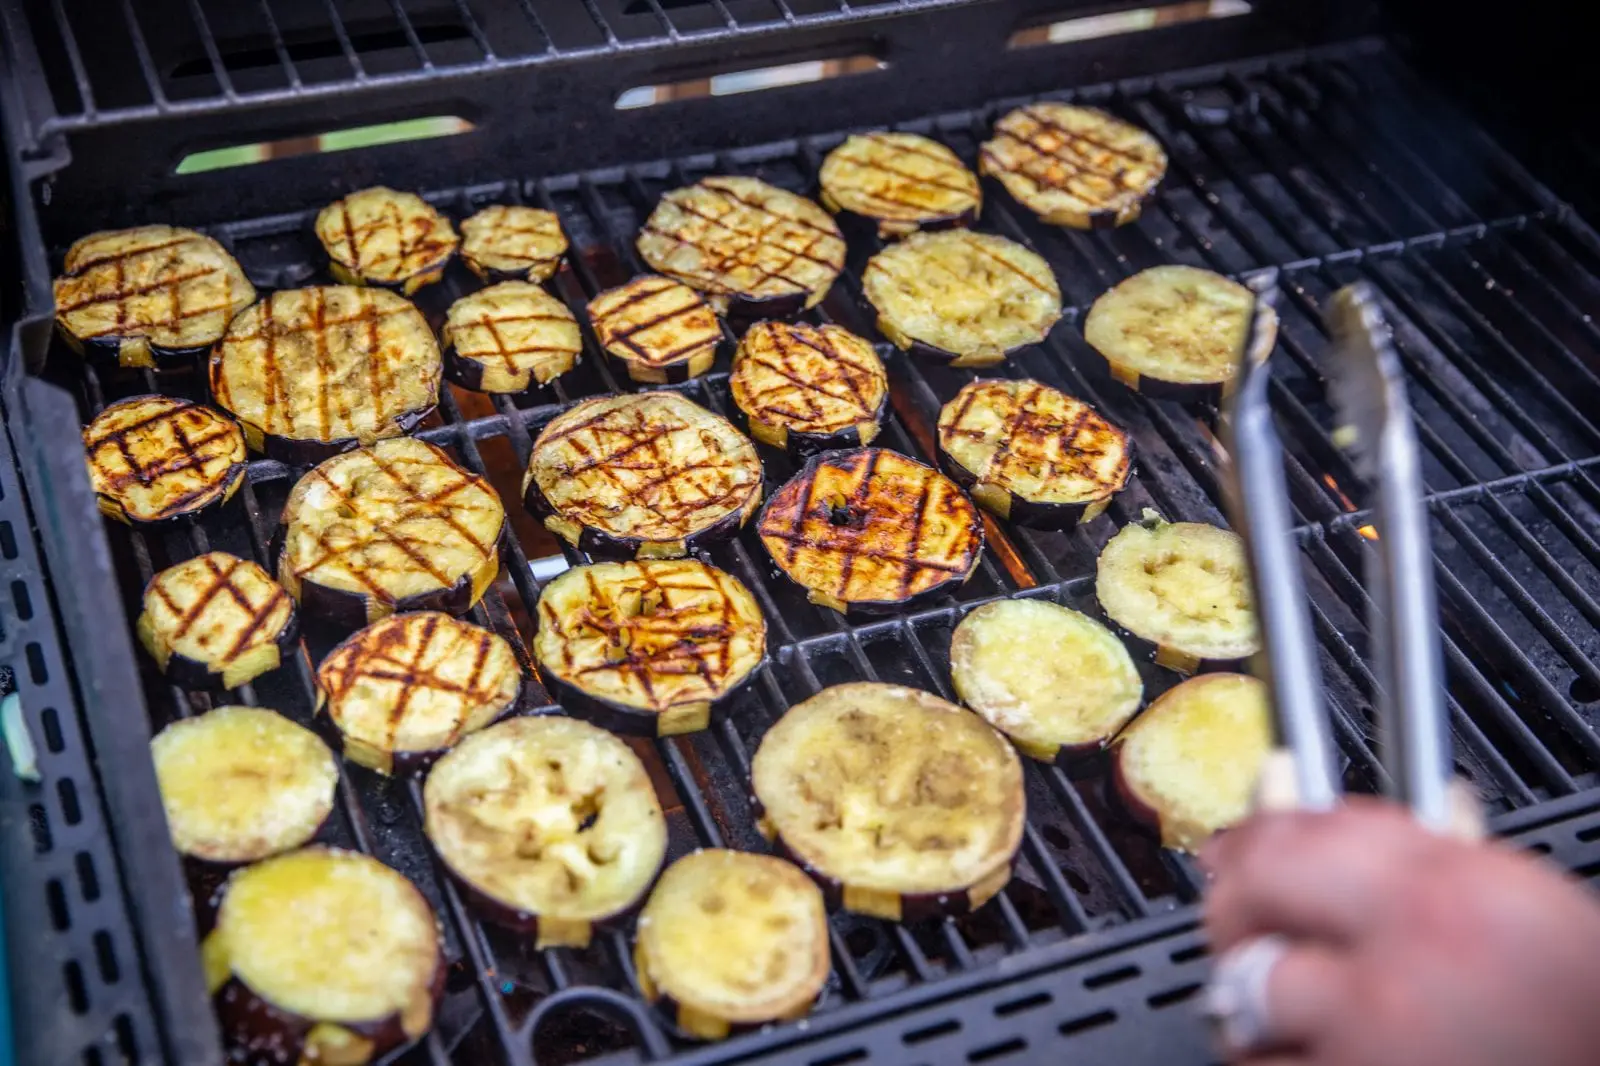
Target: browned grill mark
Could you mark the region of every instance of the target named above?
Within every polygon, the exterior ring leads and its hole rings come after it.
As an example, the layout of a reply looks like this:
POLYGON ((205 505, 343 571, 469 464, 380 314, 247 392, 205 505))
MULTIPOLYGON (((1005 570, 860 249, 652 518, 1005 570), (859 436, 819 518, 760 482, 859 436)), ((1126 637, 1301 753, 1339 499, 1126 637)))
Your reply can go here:
MULTIPOLYGON (((414 211, 409 217, 401 216, 399 206, 394 198, 385 199, 381 213, 371 220, 352 227, 347 198, 339 201, 350 259, 348 265, 358 273, 368 277, 380 265, 394 261, 405 267, 417 260, 417 272, 437 262, 456 242, 455 237, 441 233, 440 216, 429 206, 426 213, 414 211), (397 250, 366 254, 374 235, 392 229, 397 235, 397 250)), ((337 258, 342 258, 330 247, 330 254, 337 258)))
POLYGON ((1054 291, 1053 286, 1041 282, 1032 275, 1006 258, 996 254, 989 249, 980 241, 967 234, 963 238, 963 242, 967 247, 983 257, 1001 265, 1023 279, 1035 290, 1048 295, 1053 295, 1054 291))
POLYGON ((459 342, 455 345, 457 355, 479 362, 500 359, 508 370, 515 370, 517 357, 552 353, 575 353, 581 350, 581 345, 570 348, 551 345, 530 345, 516 348, 508 346, 498 329, 501 325, 520 322, 539 321, 570 322, 570 317, 559 315, 520 315, 496 318, 490 312, 486 312, 477 319, 463 323, 461 328, 480 327, 486 331, 494 344, 494 349, 475 348, 463 352, 459 342))
MULTIPOLYGON (((847 154, 837 157, 862 169, 885 173, 910 185, 943 190, 961 196, 976 198, 976 186, 963 181, 941 180, 935 175, 924 175, 892 165, 896 157, 917 156, 938 163, 946 173, 965 174, 965 167, 958 163, 953 163, 930 151, 905 146, 876 134, 866 134, 867 138, 890 153, 888 159, 861 157, 847 154)), ((927 205, 914 199, 903 199, 883 193, 870 191, 857 185, 850 188, 852 192, 895 207, 904 207, 919 211, 926 210, 927 205)))
POLYGON ((208 248, 215 243, 202 234, 189 234, 162 243, 132 248, 75 263, 63 280, 84 281, 91 270, 109 265, 112 269, 111 292, 90 290, 86 296, 58 306, 57 315, 63 317, 96 305, 112 304, 116 312, 113 326, 91 332, 73 332, 83 340, 120 336, 131 327, 150 331, 176 327, 191 319, 214 314, 232 314, 232 274, 225 263, 164 277, 136 286, 128 286, 127 265, 131 260, 163 252, 170 252, 169 261, 160 268, 183 267, 181 248, 192 247, 208 248), (223 285, 223 303, 183 308, 184 285, 218 275, 223 285), (135 297, 163 292, 168 297, 165 317, 147 314, 144 321, 135 324, 129 321, 127 301, 135 297))
POLYGON ((1079 447, 1078 438, 1086 433, 1093 435, 1122 434, 1088 405, 1076 400, 1069 422, 1040 409, 1041 401, 1054 390, 1035 382, 1028 393, 1013 394, 1004 384, 965 388, 961 404, 942 432, 949 436, 960 436, 992 447, 981 470, 972 471, 983 481, 1006 487, 1017 473, 1032 473, 1041 478, 1065 478, 1103 482, 1093 462, 1104 450, 1079 447), (988 431, 968 427, 964 421, 974 403, 981 398, 990 403, 1008 405, 1005 419, 1000 428, 988 431), (1047 444, 1057 439, 1061 442, 1061 455, 1053 456, 1047 444))
POLYGON ((143 255, 152 254, 188 244, 204 244, 207 240, 204 235, 192 233, 158 244, 131 248, 72 263, 68 270, 68 276, 76 277, 94 267, 120 260, 125 260, 143 255))
MULTIPOLYGON (((96 292, 79 301, 58 306, 58 313, 69 313, 90 305, 115 301, 121 302, 131 297, 145 295, 202 278, 218 272, 218 268, 207 268, 168 278, 164 278, 131 287, 124 287, 125 279, 119 277, 115 292, 107 293, 96 292)), ((122 261, 118 260, 119 268, 122 261)))
POLYGON ((234 425, 191 401, 161 398, 151 403, 161 409, 114 430, 92 424, 85 433, 84 443, 102 491, 114 494, 135 483, 146 486, 193 470, 206 479, 200 486, 163 501, 162 514, 170 513, 226 489, 230 473, 242 464, 242 455, 214 476, 206 476, 206 466, 227 458, 231 447, 220 450, 210 447, 219 441, 229 445, 242 442, 234 425), (169 427, 173 439, 156 462, 148 463, 140 457, 133 438, 156 434, 162 426, 169 427), (112 474, 100 458, 105 448, 114 447, 127 469, 112 474), (192 439, 182 429, 186 421, 194 428, 209 427, 215 431, 192 439))
POLYGON ((1072 191, 1074 178, 1088 176, 1106 181, 1125 191, 1139 191, 1140 187, 1126 182, 1127 164, 1110 169, 1100 166, 1082 146, 1096 148, 1128 164, 1147 169, 1159 166, 1159 160, 1141 157, 1050 121, 1031 108, 1023 108, 1022 112, 1036 127, 1024 134, 1003 122, 996 127, 996 134, 1030 150, 1034 157, 1014 167, 1002 161, 986 146, 980 151, 999 171, 1016 170, 1040 186, 1072 191), (1054 132, 1063 142, 1051 150, 1040 146, 1039 137, 1044 132, 1054 132), (1048 173, 1041 173, 1035 164, 1042 163, 1063 166, 1067 170, 1059 179, 1048 173))
POLYGON ((639 291, 606 311, 593 323, 605 346, 620 343, 636 355, 638 361, 655 366, 666 365, 703 348, 715 345, 720 338, 720 328, 709 329, 702 339, 692 341, 663 353, 652 351, 635 339, 638 335, 679 318, 703 309, 704 305, 697 296, 691 295, 689 302, 661 313, 652 318, 617 328, 608 324, 630 307, 674 287, 672 283, 639 291))

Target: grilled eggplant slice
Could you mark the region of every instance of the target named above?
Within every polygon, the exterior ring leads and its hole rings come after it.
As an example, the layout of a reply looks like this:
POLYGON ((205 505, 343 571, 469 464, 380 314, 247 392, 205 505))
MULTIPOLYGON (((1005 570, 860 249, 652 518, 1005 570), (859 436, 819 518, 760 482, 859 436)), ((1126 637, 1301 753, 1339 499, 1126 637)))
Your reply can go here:
POLYGON ((1020 752, 1045 762, 1069 759, 1099 750, 1138 711, 1144 686, 1131 657, 1120 641, 1100 623, 1083 614, 1044 600, 1003 600, 981 606, 962 620, 953 634, 950 654, 952 681, 960 699, 1011 739, 1020 752))
POLYGON ((208 862, 234 864, 254 862, 307 843, 317 833, 332 810, 339 769, 329 748, 311 731, 272 710, 243 706, 222 706, 198 716, 172 722, 151 741, 151 753, 173 845, 182 854, 208 862))
POLYGON ((523 487, 527 509, 543 519, 545 526, 579 551, 606 558, 681 558, 700 546, 733 536, 760 504, 763 471, 754 447, 731 423, 673 392, 596 397, 579 403, 549 423, 535 441, 523 487))
POLYGON ((984 367, 1003 362, 1013 350, 1042 341, 1061 315, 1060 289, 1047 262, 1029 249, 999 236, 962 230, 916 234, 876 254, 868 263, 862 278, 863 291, 878 313, 878 329, 899 348, 958 367, 984 367))
POLYGON ((104 409, 82 432, 91 481, 101 513, 130 525, 151 525, 191 515, 230 500, 244 482, 246 471, 245 437, 236 423, 204 405, 166 396, 146 395, 128 398, 104 409))
POLYGON ((977 715, 917 689, 877 683, 850 683, 829 688, 790 709, 764 736, 752 763, 753 790, 763 833, 776 840, 823 888, 831 905, 892 920, 913 920, 974 910, 1007 884, 1024 825, 1024 798, 1021 765, 1010 745, 977 715))
POLYGON ((702 375, 712 367, 723 336, 716 314, 695 289, 660 275, 640 275, 624 285, 598 294, 586 308, 597 339, 607 352, 623 362, 631 380, 647 383, 677 383, 702 375))
POLYGON ((156 573, 143 593, 143 607, 135 626, 140 642, 172 682, 194 688, 224 687, 232 690, 279 666, 295 646, 299 628, 293 600, 260 565, 223 552, 209 552, 156 573))
POLYGON ((1115 493, 1124 488, 1131 469, 1131 441, 1127 434, 1101 417, 1086 402, 1032 380, 978 380, 967 385, 940 411, 938 438, 944 468, 986 510, 1024 526, 1059 529, 1092 520, 1105 511, 1115 493))
POLYGON ((759 441, 798 456, 830 448, 862 447, 870 443, 877 435, 888 394, 888 381, 884 366, 870 343, 839 326, 760 322, 749 327, 737 351, 730 380, 731 397, 746 418, 752 436, 759 441))
POLYGON ((557 215, 550 211, 522 206, 489 205, 461 223, 462 244, 460 249, 462 261, 473 273, 486 282, 517 280, 539 283, 547 280, 559 270, 569 246, 557 215))
POLYGON ((770 1022, 798 1020, 808 1012, 826 981, 830 965, 828 926, 822 893, 803 872, 781 858, 722 849, 704 849, 678 859, 663 874, 640 915, 634 958, 640 989, 646 999, 666 1006, 680 1030, 699 1039, 721 1040, 734 1031, 770 1022))
POLYGON ((416 194, 378 186, 356 191, 322 209, 315 221, 316 234, 330 258, 330 270, 336 280, 351 285, 375 285, 393 289, 409 296, 423 286, 439 281, 459 241, 449 220, 416 194))
POLYGON ((1232 666, 1255 652, 1260 644, 1245 552, 1240 537, 1228 531, 1201 523, 1168 523, 1147 509, 1145 521, 1124 526, 1104 547, 1097 562, 1096 593, 1102 609, 1163 667, 1189 674, 1203 667, 1232 666))
POLYGON ((443 329, 445 373, 452 380, 467 388, 488 393, 516 393, 547 384, 576 365, 582 349, 582 339, 576 319, 563 303, 537 285, 519 280, 498 283, 453 302, 443 329))
POLYGON ((57 327, 70 346, 81 354, 129 367, 190 366, 222 336, 231 318, 255 301, 255 290, 236 261, 216 240, 189 229, 155 225, 94 233, 75 242, 67 252, 63 275, 54 281, 57 327))
POLYGON ((480 599, 498 572, 498 543, 504 523, 504 508, 489 482, 457 466, 440 448, 409 438, 397 438, 330 459, 306 473, 291 492, 282 513, 277 571, 280 582, 307 615, 355 628, 403 611, 436 610, 464 614, 480 599))
POLYGON ((412 431, 436 406, 441 374, 440 351, 431 329, 414 304, 386 291, 343 286, 277 291, 236 317, 209 360, 210 389, 217 404, 240 420, 251 448, 292 465, 312 463, 365 444, 412 431))
POLYGON ((997 121, 993 136, 980 150, 980 172, 997 179, 1015 199, 1048 223, 1082 229, 1116 227, 1135 220, 1166 173, 1167 157, 1159 142, 1148 132, 1098 109, 1055 102, 1039 102, 1015 109, 997 121))
POLYGON ((781 571, 806 590, 810 601, 846 614, 894 610, 937 595, 967 580, 976 568, 985 541, 978 512, 956 484, 929 467, 891 451, 874 449, 822 453, 809 461, 802 471, 772 496, 757 525, 759 537, 781 571))
POLYGON ((819 304, 844 265, 846 244, 833 218, 812 201, 748 176, 712 176, 665 194, 645 223, 636 243, 643 260, 654 270, 702 292, 715 310, 738 321, 786 317, 819 304))
POLYGON ((1215 832, 1236 824, 1249 813, 1253 791, 1273 742, 1273 729, 1265 684, 1242 674, 1216 673, 1190 679, 1163 694, 1119 737, 1115 746, 1114 779, 1120 797, 1135 817, 1157 829, 1165 847, 1194 852, 1215 832))
POLYGON ((598 563, 568 570, 547 585, 540 596, 535 654, 542 672, 565 707, 617 732, 650 736, 678 734, 707 728, 712 710, 747 681, 764 657, 766 626, 757 603, 746 587, 731 575, 694 559, 598 563))
POLYGON ((587 723, 562 716, 512 718, 466 739, 431 770, 424 788, 425 827, 428 838, 473 907, 488 920, 536 936, 536 946, 588 947, 594 927, 616 923, 638 903, 661 867, 667 844, 667 826, 645 767, 625 742, 587 723))
POLYGON ((896 238, 918 231, 968 226, 975 221, 981 208, 981 189, 978 179, 946 145, 925 136, 904 132, 878 131, 851 136, 826 156, 819 173, 822 204, 834 213, 848 212, 875 222, 880 238, 896 238))
POLYGON ((232 1062, 361 1066, 422 1037, 432 1025, 445 976, 436 917, 420 892, 402 875, 369 856, 336 849, 310 846, 237 871, 227 882, 216 925, 202 944, 202 963, 232 1062))
MULTIPOLYGON (((1242 348, 1252 323, 1253 294, 1247 287, 1207 270, 1181 265, 1163 265, 1142 271, 1113 287, 1096 300, 1084 322, 1085 339, 1107 362, 1112 376, 1134 390, 1159 399, 1216 402, 1230 391, 1242 348)), ((1275 343, 1278 319, 1272 307, 1263 305, 1264 327, 1251 342, 1257 345, 1252 358, 1265 359, 1275 343)))

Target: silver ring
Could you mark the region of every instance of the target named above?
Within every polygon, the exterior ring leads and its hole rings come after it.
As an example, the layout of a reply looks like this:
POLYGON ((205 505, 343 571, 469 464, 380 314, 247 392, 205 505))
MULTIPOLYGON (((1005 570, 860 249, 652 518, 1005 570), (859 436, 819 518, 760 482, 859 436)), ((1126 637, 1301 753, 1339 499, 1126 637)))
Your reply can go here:
POLYGON ((1271 1029, 1267 997, 1267 987, 1273 969, 1289 949, 1289 941, 1281 935, 1269 934, 1237 945, 1218 959, 1206 988, 1202 1009, 1225 1047, 1236 1052, 1248 1052, 1262 1048, 1270 1039, 1271 1029))

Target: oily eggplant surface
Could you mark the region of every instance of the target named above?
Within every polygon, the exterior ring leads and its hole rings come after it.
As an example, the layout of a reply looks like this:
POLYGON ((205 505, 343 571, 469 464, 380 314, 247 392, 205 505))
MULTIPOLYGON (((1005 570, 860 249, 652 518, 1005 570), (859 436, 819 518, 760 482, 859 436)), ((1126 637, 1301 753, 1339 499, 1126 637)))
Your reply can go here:
POLYGON ((143 609, 134 626, 140 642, 172 682, 194 688, 236 688, 279 666, 295 647, 299 626, 294 601, 260 565, 224 552, 208 552, 154 574, 143 594, 143 609))
POLYGON ((209 407, 173 397, 149 395, 131 397, 104 408, 82 432, 91 483, 101 513, 132 526, 157 524, 195 514, 230 500, 244 481, 246 466, 245 436, 237 424, 209 407))
POLYGON ((464 387, 488 393, 516 393, 547 384, 576 365, 582 349, 582 337, 576 320, 564 304, 537 285, 521 281, 504 281, 475 292, 452 303, 442 332, 446 376, 464 387))
POLYGON ((570 245, 555 212, 522 206, 497 204, 485 207, 462 222, 460 252, 463 263, 483 281, 523 280, 534 283, 545 282, 559 270, 570 245))
POLYGON ((715 311, 695 289, 669 278, 651 274, 638 276, 623 285, 601 292, 588 304, 587 312, 597 339, 606 352, 623 363, 631 380, 647 383, 676 383, 700 376, 712 367, 724 335, 715 311))
POLYGON ((887 372, 870 343, 843 328, 830 324, 821 325, 757 322, 747 330, 736 353, 729 385, 734 403, 744 415, 752 435, 761 442, 799 456, 831 448, 866 446, 876 437, 888 397, 887 372))
POLYGON ((939 142, 918 134, 896 131, 877 131, 852 135, 825 157, 819 173, 822 203, 831 211, 859 216, 873 222, 881 239, 904 236, 917 231, 967 226, 976 220, 982 203, 980 182, 951 149, 939 142))
POLYGON ((315 233, 330 258, 330 270, 338 280, 353 285, 378 285, 410 295, 422 286, 439 280, 459 241, 449 220, 416 194, 378 186, 356 191, 322 209, 315 221, 315 233))

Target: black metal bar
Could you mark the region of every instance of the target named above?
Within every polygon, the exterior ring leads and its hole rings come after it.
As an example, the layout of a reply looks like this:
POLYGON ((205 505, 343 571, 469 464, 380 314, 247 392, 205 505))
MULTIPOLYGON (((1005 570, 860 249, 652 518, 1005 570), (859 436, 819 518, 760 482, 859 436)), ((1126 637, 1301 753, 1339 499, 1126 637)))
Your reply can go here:
POLYGON ((284 71, 290 87, 294 90, 301 88, 302 84, 298 70, 287 49, 275 16, 271 7, 271 0, 257 0, 268 29, 275 52, 284 71))
POLYGON ((218 48, 216 40, 210 29, 209 24, 199 0, 188 0, 188 8, 200 37, 210 66, 224 97, 230 102, 236 99, 234 87, 218 48))
MULTIPOLYGON (((121 0, 121 8, 140 68, 153 101, 148 109, 153 116, 167 113, 171 105, 162 88, 159 74, 156 70, 145 36, 129 0, 121 0)), ((56 115, 41 125, 41 132, 48 132, 54 123, 66 120, 67 116, 56 115)))
POLYGON ((97 113, 98 109, 82 55, 69 18, 65 11, 62 0, 52 0, 51 11, 65 50, 84 112, 91 116, 97 113))
POLYGON ((420 39, 412 22, 404 7, 404 0, 389 0, 389 4, 397 20, 408 43, 415 54, 422 69, 431 70, 434 65, 430 56, 420 39))

